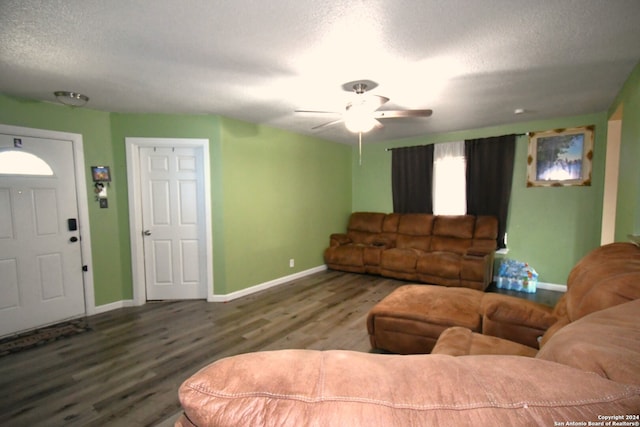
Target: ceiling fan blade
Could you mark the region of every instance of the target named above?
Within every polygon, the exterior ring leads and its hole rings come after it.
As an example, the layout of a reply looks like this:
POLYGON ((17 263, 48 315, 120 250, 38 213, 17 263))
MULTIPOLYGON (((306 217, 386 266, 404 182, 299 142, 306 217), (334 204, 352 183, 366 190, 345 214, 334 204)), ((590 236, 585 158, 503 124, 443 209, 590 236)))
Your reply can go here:
POLYGON ((332 111, 312 110, 294 110, 295 113, 303 113, 322 114, 340 114, 342 113, 332 111))
POLYGON ((371 107, 373 111, 379 108, 383 105, 389 101, 389 98, 377 95, 368 95, 365 102, 366 105, 371 107))
POLYGON ((347 105, 347 110, 354 108, 365 110, 373 112, 389 101, 389 98, 377 95, 361 94, 359 95, 355 95, 354 99, 347 105))
POLYGON ((385 118, 390 118, 413 117, 428 117, 432 115, 432 110, 428 109, 422 109, 420 110, 399 110, 377 111, 374 114, 374 118, 378 119, 385 118))
POLYGON ((343 119, 341 118, 336 120, 328 122, 315 126, 310 129, 314 130, 323 128, 337 124, 343 122, 343 119))

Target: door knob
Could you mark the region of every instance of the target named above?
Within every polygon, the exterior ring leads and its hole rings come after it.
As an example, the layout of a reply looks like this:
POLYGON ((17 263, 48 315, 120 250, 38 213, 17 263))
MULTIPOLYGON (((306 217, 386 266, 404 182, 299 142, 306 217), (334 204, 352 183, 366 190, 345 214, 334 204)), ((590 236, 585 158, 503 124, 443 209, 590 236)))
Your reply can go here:
POLYGON ((152 234, 150 230, 145 230, 142 232, 143 236, 150 236, 152 234))
POLYGON ((69 239, 71 243, 72 242, 77 242, 78 240, 79 239, 75 236, 73 236, 69 239))

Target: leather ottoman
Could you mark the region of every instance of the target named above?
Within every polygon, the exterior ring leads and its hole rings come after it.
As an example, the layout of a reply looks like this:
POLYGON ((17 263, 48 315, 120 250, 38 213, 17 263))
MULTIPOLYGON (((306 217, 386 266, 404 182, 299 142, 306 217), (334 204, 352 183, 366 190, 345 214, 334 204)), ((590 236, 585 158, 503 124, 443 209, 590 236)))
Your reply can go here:
POLYGON ((421 354, 430 353, 441 333, 450 326, 461 326, 476 332, 481 332, 480 305, 484 292, 472 289, 447 287, 432 285, 406 285, 398 288, 373 307, 367 316, 367 327, 372 347, 400 354, 421 354))

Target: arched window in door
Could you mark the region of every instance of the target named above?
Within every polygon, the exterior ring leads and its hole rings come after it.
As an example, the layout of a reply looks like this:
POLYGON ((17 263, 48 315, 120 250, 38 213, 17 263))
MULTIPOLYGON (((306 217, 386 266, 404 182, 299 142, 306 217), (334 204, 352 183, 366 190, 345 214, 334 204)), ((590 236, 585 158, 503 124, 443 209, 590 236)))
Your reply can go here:
POLYGON ((39 176, 50 176, 54 175, 51 167, 41 158, 33 154, 19 150, 7 150, 5 151, 0 151, 0 175, 16 175, 39 176))

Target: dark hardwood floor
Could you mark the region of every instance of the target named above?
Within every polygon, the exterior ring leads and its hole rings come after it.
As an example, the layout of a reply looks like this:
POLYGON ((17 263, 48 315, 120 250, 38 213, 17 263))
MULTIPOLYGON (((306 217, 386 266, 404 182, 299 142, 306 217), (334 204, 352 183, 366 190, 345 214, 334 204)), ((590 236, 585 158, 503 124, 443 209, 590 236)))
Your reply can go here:
MULTIPOLYGON (((209 303, 199 300, 148 303, 144 306, 120 309, 87 318, 92 331, 0 358, 0 426, 155 426, 180 410, 177 394, 178 387, 186 378, 208 363, 226 356, 255 351, 291 348, 324 349, 343 349, 368 352, 370 348, 365 323, 366 316, 371 307, 404 282, 380 277, 339 272, 327 270, 227 303, 209 303)), ((537 295, 543 303, 555 302, 558 294, 539 290, 537 295)))

